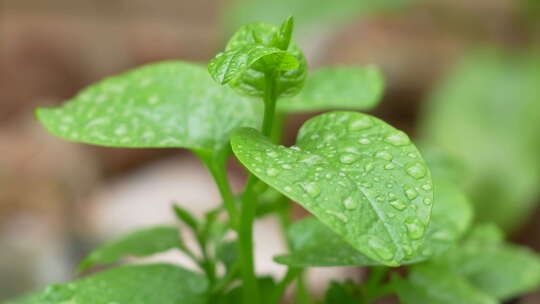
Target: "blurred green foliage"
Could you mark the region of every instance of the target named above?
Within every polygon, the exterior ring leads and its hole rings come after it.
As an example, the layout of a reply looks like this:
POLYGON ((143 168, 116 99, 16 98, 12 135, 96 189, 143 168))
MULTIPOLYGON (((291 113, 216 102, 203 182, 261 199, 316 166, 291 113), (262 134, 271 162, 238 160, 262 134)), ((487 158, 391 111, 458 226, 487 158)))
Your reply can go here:
POLYGON ((398 9, 403 7, 413 0, 344 0, 326 1, 300 0, 274 0, 270 1, 262 0, 235 0, 225 11, 225 20, 226 30, 230 32, 235 29, 244 24, 259 21, 276 24, 290 15, 295 16, 297 31, 303 34, 311 28, 320 28, 333 25, 336 26, 345 23, 358 16, 379 11, 398 9))
POLYGON ((477 218, 482 221, 494 221, 502 227, 510 230, 521 224, 535 205, 540 191, 540 56, 529 54, 504 54, 489 50, 476 51, 464 59, 435 91, 424 109, 421 133, 428 146, 444 151, 462 160, 466 170, 463 183, 476 207, 477 218))

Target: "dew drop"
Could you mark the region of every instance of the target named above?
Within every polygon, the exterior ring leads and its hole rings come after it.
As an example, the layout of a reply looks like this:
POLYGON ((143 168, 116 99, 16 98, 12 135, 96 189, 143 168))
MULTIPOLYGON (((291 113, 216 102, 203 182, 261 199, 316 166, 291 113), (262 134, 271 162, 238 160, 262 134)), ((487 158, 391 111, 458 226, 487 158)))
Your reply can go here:
POLYGON ((287 164, 283 164, 282 167, 282 168, 287 169, 291 169, 292 168, 291 165, 287 164))
POLYGON ((326 213, 332 215, 336 217, 341 221, 344 222, 348 222, 348 217, 344 214, 343 213, 331 210, 326 210, 326 213))
POLYGON ((396 131, 388 135, 385 139, 385 141, 395 146, 401 146, 405 145, 409 143, 409 138, 405 133, 400 131, 396 131))
POLYGON ((359 138, 359 143, 365 145, 369 144, 370 142, 371 141, 367 138, 361 138, 360 140, 359 138))
POLYGON ((432 205, 433 202, 432 201, 430 198, 425 198, 423 201, 425 205, 432 205))
POLYGON ((285 186, 284 189, 286 192, 292 192, 292 188, 289 186, 285 186))
POLYGON ((317 197, 320 193, 320 188, 318 184, 311 182, 312 183, 307 183, 301 184, 301 186, 308 195, 313 198, 317 197))
POLYGON ((349 210, 353 210, 357 208, 358 204, 357 203, 353 198, 354 197, 348 196, 343 202, 344 207, 349 210))
POLYGON ((380 195, 376 197, 375 200, 380 203, 384 202, 385 200, 383 196, 380 195))
POLYGON ((421 239, 424 234, 425 227, 418 219, 414 218, 408 218, 405 222, 406 227, 408 236, 413 240, 421 239))
POLYGON ((278 155, 278 153, 274 151, 269 151, 265 154, 269 157, 272 158, 276 158, 278 155))
POLYGON ((364 170, 367 172, 371 172, 374 168, 374 166, 372 162, 371 161, 367 163, 364 166, 364 170))
POLYGON ((405 192, 406 197, 410 200, 414 200, 418 195, 417 191, 414 189, 409 187, 407 188, 406 188, 404 192, 405 192))
POLYGON ((359 119, 351 122, 349 125, 349 130, 352 131, 356 131, 368 128, 372 126, 373 124, 372 120, 368 117, 363 117, 359 119))
POLYGON ((411 256, 413 253, 413 249, 407 244, 402 244, 402 247, 404 251, 406 256, 411 256))
POLYGON ((376 153, 375 157, 381 159, 389 161, 391 161, 393 158, 392 154, 386 151, 380 151, 376 153))
POLYGON ((427 183, 423 185, 422 184, 422 189, 425 189, 423 190, 428 191, 432 189, 432 185, 428 183, 427 183))
POLYGON ((394 257, 394 253, 389 249, 385 246, 385 245, 379 238, 375 237, 370 237, 368 241, 368 244, 371 248, 381 259, 385 260, 389 260, 393 258, 394 257))
POLYGON ((386 170, 391 170, 395 168, 395 165, 392 163, 390 163, 384 166, 385 171, 386 170))
POLYGON ((402 200, 396 199, 389 202, 389 204, 394 208, 399 211, 403 211, 408 206, 401 201, 402 200))
POLYGON ((356 159, 357 159, 355 155, 350 153, 346 153, 342 155, 341 155, 339 160, 340 160, 341 163, 346 164, 350 164, 356 161, 356 159))
POLYGON ((277 176, 279 174, 279 170, 275 168, 268 168, 266 171, 267 175, 273 177, 273 176, 277 176))
POLYGON ((426 170, 425 166, 419 163, 415 163, 409 166, 408 166, 406 170, 409 175, 417 179, 419 179, 425 176, 426 174, 426 170))

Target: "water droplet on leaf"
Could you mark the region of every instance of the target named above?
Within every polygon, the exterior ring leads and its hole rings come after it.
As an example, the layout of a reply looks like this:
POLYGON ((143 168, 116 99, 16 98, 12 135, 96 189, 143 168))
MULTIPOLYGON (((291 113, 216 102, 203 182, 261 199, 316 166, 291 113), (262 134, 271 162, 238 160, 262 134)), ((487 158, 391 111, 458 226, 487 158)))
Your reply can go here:
POLYGON ((352 131, 356 131, 368 128, 372 126, 373 124, 372 120, 368 117, 363 117, 359 119, 351 122, 349 125, 349 130, 352 131))
POLYGON ((356 161, 356 157, 355 155, 350 153, 346 153, 346 154, 341 155, 339 160, 340 160, 341 163, 346 164, 350 164, 356 161))
POLYGON ((425 227, 418 219, 414 218, 408 218, 405 222, 406 227, 408 236, 413 240, 421 239, 424 234, 425 227))
POLYGON ((388 135, 385 139, 385 141, 395 146, 401 146, 405 145, 409 143, 409 138, 405 133, 400 131, 396 131, 388 135))
POLYGON ((357 201, 354 200, 353 197, 349 196, 343 202, 344 207, 349 210, 353 210, 357 208, 358 204, 357 201))
POLYGON ((391 161, 393 158, 392 154, 386 151, 380 151, 376 153, 375 157, 381 159, 389 161, 391 161))
POLYGON ((426 174, 426 170, 425 166, 419 163, 415 163, 409 166, 408 166, 406 170, 409 175, 417 179, 419 179, 425 176, 426 174))

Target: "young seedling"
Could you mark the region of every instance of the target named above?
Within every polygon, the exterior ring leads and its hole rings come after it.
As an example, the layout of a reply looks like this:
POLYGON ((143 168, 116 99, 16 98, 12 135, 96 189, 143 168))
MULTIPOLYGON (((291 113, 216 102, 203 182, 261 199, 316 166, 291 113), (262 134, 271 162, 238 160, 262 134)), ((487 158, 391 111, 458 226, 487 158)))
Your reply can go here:
POLYGON ((489 225, 475 226, 470 233, 472 209, 459 187, 449 179, 433 177, 422 156, 406 134, 375 117, 354 111, 329 112, 311 118, 300 128, 295 146, 287 147, 278 144, 286 113, 320 111, 331 109, 368 110, 376 105, 382 94, 384 83, 380 72, 374 67, 342 67, 321 69, 308 76, 306 59, 292 37, 294 21, 290 17, 281 26, 259 23, 245 25, 234 34, 223 52, 209 62, 208 71, 200 65, 174 61, 152 64, 101 81, 85 89, 62 107, 37 110, 37 117, 50 133, 72 141, 112 147, 155 148, 185 148, 191 150, 208 168, 222 196, 223 203, 198 219, 180 205, 174 205, 174 211, 185 230, 194 235, 199 247, 196 252, 184 245, 177 227, 163 226, 143 229, 95 249, 80 265, 81 272, 99 265, 118 264, 127 256, 143 257, 172 249, 180 250, 194 261, 200 270, 192 271, 171 264, 128 265, 116 266, 73 282, 53 285, 13 303, 141 304, 256 303, 280 303, 289 284, 296 282, 296 303, 371 303, 384 296, 394 294, 405 304, 462 303, 496 303, 536 288, 540 281, 540 258, 529 250, 505 243, 498 229, 489 225), (288 267, 287 275, 277 280, 256 275, 253 251, 253 221, 269 214, 278 214, 287 233, 289 252, 276 256, 275 261, 288 267), (332 282, 323 300, 313 299, 302 277, 307 268, 329 266, 370 267, 369 276, 364 282, 332 282), (226 175, 226 160, 233 155, 250 173, 244 191, 232 194, 226 175), (294 201, 313 215, 292 224, 288 210, 294 201), (232 240, 224 237, 231 230, 236 237, 232 240), (405 270, 398 273, 391 269, 404 265, 405 270))

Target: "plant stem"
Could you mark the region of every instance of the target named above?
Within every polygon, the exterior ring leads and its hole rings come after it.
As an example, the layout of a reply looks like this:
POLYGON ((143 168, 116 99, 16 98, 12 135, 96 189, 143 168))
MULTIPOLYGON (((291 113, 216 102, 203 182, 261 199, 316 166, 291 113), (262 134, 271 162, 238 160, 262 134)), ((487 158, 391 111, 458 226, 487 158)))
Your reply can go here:
MULTIPOLYGON (((251 173, 248 178, 245 190, 242 196, 242 205, 238 232, 239 238, 239 255, 242 263, 243 297, 244 303, 260 303, 259 298, 259 291, 255 273, 254 257, 253 250, 253 225, 256 209, 256 197, 254 187, 259 180, 251 173)), ((277 99, 276 92, 276 79, 277 73, 266 73, 265 76, 266 85, 264 95, 264 115, 262 129, 262 134, 269 138, 272 132, 272 127, 275 115, 275 108, 277 99)))
POLYGON ((275 111, 277 99, 276 82, 276 77, 279 73, 266 73, 265 78, 265 83, 266 83, 264 95, 264 116, 263 120, 262 131, 263 135, 269 138, 272 134, 272 128, 275 117, 276 116, 275 111))
POLYGON ((226 171, 225 165, 225 161, 218 158, 209 158, 202 155, 198 154, 208 168, 212 175, 222 198, 233 228, 236 229, 238 221, 239 214, 237 209, 235 199, 230 187, 227 176, 226 171))
POLYGON ((282 299, 287 287, 296 277, 302 273, 302 269, 300 268, 296 268, 290 267, 287 272, 285 276, 282 280, 276 287, 272 295, 271 301, 268 303, 272 303, 279 304, 280 300, 282 299))

